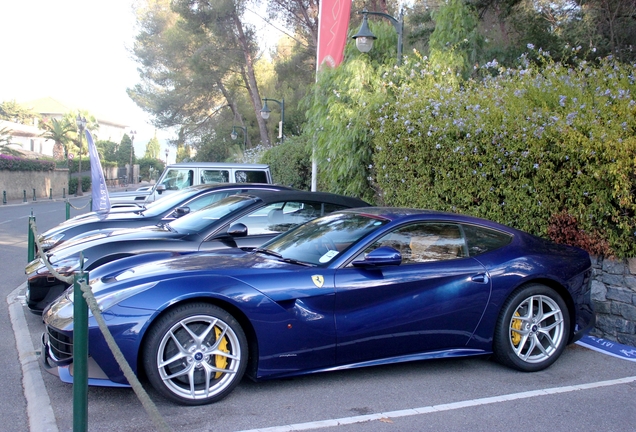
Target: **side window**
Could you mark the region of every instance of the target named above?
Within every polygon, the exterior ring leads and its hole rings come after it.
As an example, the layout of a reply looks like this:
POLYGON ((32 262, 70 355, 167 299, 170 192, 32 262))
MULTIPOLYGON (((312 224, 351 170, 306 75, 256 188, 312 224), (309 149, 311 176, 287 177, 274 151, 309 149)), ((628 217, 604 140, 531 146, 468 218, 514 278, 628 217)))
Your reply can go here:
POLYGON ((193 182, 193 170, 187 169, 170 169, 160 184, 164 184, 167 190, 180 190, 187 187, 192 186, 193 182))
POLYGON ((235 170, 235 183, 268 183, 267 175, 265 171, 255 171, 239 170, 235 170))
POLYGON ((508 244, 512 241, 512 237, 509 234, 482 227, 471 225, 464 225, 463 228, 467 243, 469 256, 473 257, 486 252, 499 248, 508 244))
POLYGON ((363 253, 367 253, 381 246, 389 246, 395 248, 402 254, 402 264, 409 264, 457 259, 468 256, 465 242, 460 228, 457 224, 437 223, 423 223, 421 224, 414 224, 399 228, 383 237, 366 249, 363 253))
POLYGON ((229 170, 201 170, 201 184, 227 183, 229 182, 229 170))

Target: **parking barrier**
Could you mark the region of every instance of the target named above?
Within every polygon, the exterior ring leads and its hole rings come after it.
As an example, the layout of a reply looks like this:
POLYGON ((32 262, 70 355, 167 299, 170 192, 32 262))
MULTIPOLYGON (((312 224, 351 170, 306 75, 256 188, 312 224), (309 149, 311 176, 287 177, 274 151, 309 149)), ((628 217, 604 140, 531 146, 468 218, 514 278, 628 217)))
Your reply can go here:
POLYGON ((36 198, 36 190, 37 189, 33 188, 33 201, 34 201, 38 200, 36 198))
POLYGON ((6 191, 3 191, 3 205, 6 205, 7 204, 6 191))
POLYGON ((23 202, 25 203, 27 202, 26 191, 27 190, 23 190, 23 202))
POLYGON ((52 200, 53 198, 52 192, 52 188, 50 188, 49 191, 49 199, 52 200))
POLYGON ((82 296, 81 283, 85 283, 89 278, 88 273, 84 273, 83 268, 83 254, 80 254, 80 271, 74 274, 73 293, 73 395, 73 432, 84 432, 88 430, 88 316, 88 307, 82 296))
MULTIPOLYGON (((74 373, 73 382, 73 420, 74 432, 88 430, 88 399, 88 310, 90 310, 109 348, 128 382, 158 431, 167 432, 171 430, 144 389, 120 350, 108 328, 90 286, 88 274, 83 272, 83 263, 79 274, 75 273, 73 277, 66 277, 58 273, 44 256, 42 261, 54 277, 67 283, 72 283, 74 288, 73 296, 74 300, 73 348, 73 369, 74 373), (78 387, 76 397, 75 383, 78 387), (81 309, 75 309, 82 303, 81 309)), ((34 239, 40 257, 41 247, 37 238, 37 229, 34 218, 29 218, 29 230, 34 239)))
POLYGON ((35 259, 35 240, 33 231, 30 227, 35 225, 35 216, 33 215, 33 211, 32 209, 29 218, 28 243, 27 249, 28 253, 28 257, 27 263, 29 263, 35 259))

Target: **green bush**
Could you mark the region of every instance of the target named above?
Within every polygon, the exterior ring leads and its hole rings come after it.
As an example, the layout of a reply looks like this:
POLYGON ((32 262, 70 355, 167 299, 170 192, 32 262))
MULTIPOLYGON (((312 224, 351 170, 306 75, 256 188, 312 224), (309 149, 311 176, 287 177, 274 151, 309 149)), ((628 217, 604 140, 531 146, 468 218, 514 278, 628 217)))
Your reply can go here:
POLYGON ((288 138, 282 143, 267 150, 261 159, 262 163, 269 164, 273 178, 277 184, 292 186, 299 189, 306 190, 311 190, 311 166, 312 150, 310 145, 305 138, 296 136, 288 138))
POLYGON ((425 59, 408 63, 399 71, 399 79, 386 77, 386 85, 394 88, 395 99, 386 102, 371 121, 372 143, 374 150, 372 171, 383 201, 388 205, 407 206, 466 213, 498 221, 544 237, 565 238, 549 229, 555 215, 567 215, 595 246, 586 248, 591 251, 605 250, 616 257, 636 256, 636 205, 634 193, 636 189, 636 82, 633 65, 623 65, 608 59, 595 64, 571 59, 568 66, 553 62, 539 50, 536 63, 522 57, 521 67, 502 69, 494 62, 481 68, 482 79, 462 82, 429 67, 425 59))
MULTIPOLYGON (((78 178, 71 178, 69 182, 69 195, 73 195, 77 193, 78 182, 78 178)), ((91 187, 91 177, 86 176, 82 176, 82 191, 85 192, 90 191, 91 187)))

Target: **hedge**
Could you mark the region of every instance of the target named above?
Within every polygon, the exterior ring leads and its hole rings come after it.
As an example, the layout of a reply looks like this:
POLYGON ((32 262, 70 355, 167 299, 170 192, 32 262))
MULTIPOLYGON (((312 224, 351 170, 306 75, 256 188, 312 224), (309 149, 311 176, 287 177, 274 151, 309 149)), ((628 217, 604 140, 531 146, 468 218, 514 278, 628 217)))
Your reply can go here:
POLYGON ((394 95, 371 120, 372 145, 374 149, 372 173, 384 204, 425 208, 465 213, 494 220, 542 236, 564 241, 566 236, 560 226, 571 231, 573 223, 578 233, 578 244, 591 252, 622 257, 636 257, 636 201, 636 114, 634 65, 619 64, 611 59, 603 59, 594 64, 572 58, 569 65, 552 62, 545 52, 532 51, 536 58, 531 62, 524 55, 521 66, 514 68, 500 68, 494 61, 480 68, 481 78, 465 81, 429 67, 425 59, 409 62, 386 79, 385 86, 394 95))
POLYGON ((53 171, 55 168, 55 162, 29 159, 8 155, 0 154, 0 170, 17 171, 53 171))

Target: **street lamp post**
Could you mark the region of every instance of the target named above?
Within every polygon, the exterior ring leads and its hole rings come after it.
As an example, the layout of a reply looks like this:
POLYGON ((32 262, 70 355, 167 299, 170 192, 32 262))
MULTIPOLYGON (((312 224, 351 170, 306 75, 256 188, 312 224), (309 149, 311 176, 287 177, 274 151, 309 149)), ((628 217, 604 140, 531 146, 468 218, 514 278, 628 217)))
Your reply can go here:
POLYGON ((132 130, 129 132, 131 139, 131 145, 130 158, 129 171, 128 184, 133 184, 137 182, 132 181, 133 171, 133 159, 134 143, 134 139, 136 134, 136 130, 132 130))
POLYGON ((168 159, 169 149, 167 149, 165 150, 166 162, 166 167, 168 164, 168 159))
POLYGON ((247 151, 246 150, 246 139, 247 129, 246 127, 238 126, 233 125, 232 131, 230 135, 230 136, 232 140, 236 140, 238 137, 238 135, 236 130, 237 128, 242 130, 243 134, 243 152, 247 151))
POLYGON ((404 17, 403 10, 401 10, 398 19, 397 19, 390 15, 378 12, 370 12, 365 9, 362 11, 358 11, 357 14, 363 14, 363 19, 359 32, 352 36, 356 42, 356 46, 360 52, 366 53, 372 49, 374 40, 378 38, 371 32, 368 26, 368 15, 374 15, 386 18, 392 23, 398 35, 397 60, 397 64, 401 65, 403 46, 403 37, 404 17))
POLYGON ((270 101, 274 102, 280 105, 281 109, 281 120, 279 124, 279 134, 278 138, 280 138, 282 143, 284 139, 283 129, 284 121, 284 99, 281 99, 281 101, 269 98, 263 98, 264 104, 261 110, 261 117, 266 120, 270 117, 271 109, 268 107, 267 102, 270 101))
POLYGON ((82 183, 81 159, 82 155, 82 136, 87 123, 86 117, 81 117, 78 112, 76 119, 76 124, 79 130, 79 160, 78 171, 79 175, 78 180, 78 184, 76 194, 79 196, 83 196, 82 183))

